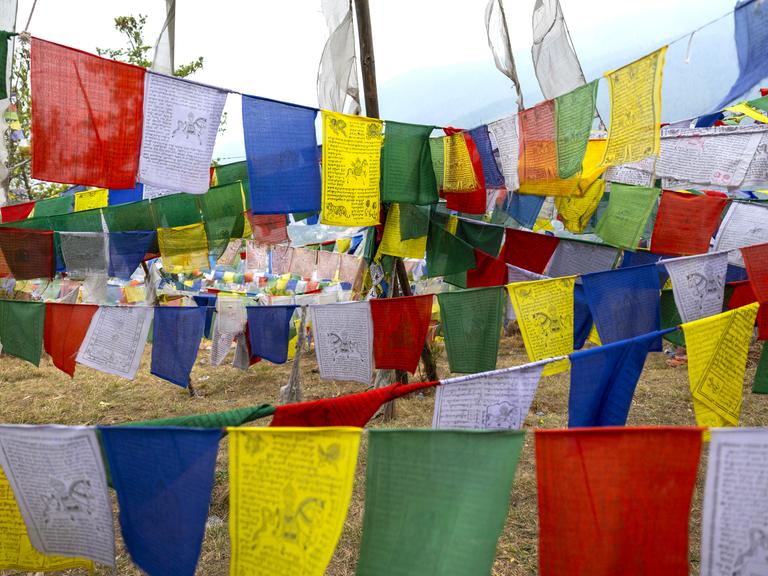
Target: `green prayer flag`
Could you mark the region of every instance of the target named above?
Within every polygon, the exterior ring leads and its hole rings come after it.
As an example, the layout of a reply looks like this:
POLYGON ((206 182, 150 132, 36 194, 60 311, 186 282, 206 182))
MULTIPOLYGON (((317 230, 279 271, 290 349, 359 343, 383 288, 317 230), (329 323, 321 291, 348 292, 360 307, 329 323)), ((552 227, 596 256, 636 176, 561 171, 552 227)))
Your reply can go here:
POLYGON ((440 293, 438 299, 450 372, 473 373, 494 370, 496 366, 500 336, 507 300, 506 287, 491 287, 440 293))
POLYGON ((292 213, 293 218, 295 222, 299 222, 307 219, 318 214, 318 211, 309 211, 307 212, 300 212, 292 213))
POLYGON ((67 196, 62 196, 40 200, 35 204, 34 213, 35 218, 42 217, 69 214, 73 211, 74 197, 72 194, 67 196))
POLYGON ((756 370, 752 387, 752 392, 760 394, 768 394, 768 347, 764 341, 762 344, 761 353, 756 370))
POLYGON ((220 187, 224 185, 234 183, 240 181, 244 183, 248 181, 249 177, 247 169, 247 161, 242 161, 216 166, 215 169, 217 185, 220 187))
POLYGON ((151 229, 161 228, 178 227, 194 224, 202 222, 202 218, 197 195, 180 193, 161 197, 152 200, 149 205, 154 218, 154 225, 151 229))
POLYGON ((7 99, 8 97, 8 93, 6 83, 6 76, 5 72, 7 68, 8 46, 10 38, 16 35, 14 32, 0 31, 0 70, 2 70, 2 74, 0 74, 0 100, 7 99))
POLYGON ((115 232, 145 230, 154 230, 156 229, 148 201, 142 201, 140 202, 130 203, 107 207, 102 209, 105 221, 110 232, 115 232))
POLYGON ((500 250, 504 235, 504 227, 479 223, 474 223, 459 218, 457 229, 456 236, 476 248, 492 256, 497 257, 500 250))
POLYGON ((658 199, 660 189, 611 183, 611 189, 608 200, 608 206, 595 227, 595 233, 603 239, 603 241, 614 246, 635 250, 643 233, 645 226, 658 199))
POLYGON ((404 430, 370 429, 369 438, 363 528, 357 576, 461 576, 490 574, 499 537, 503 529, 509 505, 509 497, 524 439, 523 431, 404 430))
POLYGON ((217 428, 222 428, 241 425, 271 415, 275 412, 275 407, 268 404, 262 404, 254 406, 239 408, 227 411, 183 416, 124 423, 119 426, 134 426, 157 427, 163 426, 176 427, 217 428))
POLYGON ((48 220, 51 230, 67 232, 103 232, 100 208, 87 211, 75 212, 68 214, 62 214, 49 217, 48 220))
POLYGON ((430 277, 443 276, 468 271, 476 266, 474 250, 471 245, 453 235, 444 228, 432 221, 429 227, 429 234, 427 242, 426 256, 427 268, 425 276, 430 277))
POLYGON ((45 313, 45 303, 39 302, 8 300, 0 300, 0 341, 3 353, 20 358, 38 366, 40 361, 42 351, 45 313))
POLYGON ((429 224, 431 208, 428 206, 420 206, 412 204, 404 203, 399 205, 400 229, 400 237, 402 241, 411 239, 420 238, 427 235, 429 231, 429 224))
POLYGON ((429 137, 435 127, 387 121, 385 127, 384 141, 381 154, 381 191, 382 203, 409 203, 423 205, 430 204, 438 201, 438 191, 433 168, 429 137))
POLYGON ((221 256, 229 243, 230 238, 242 237, 243 232, 242 221, 244 211, 242 187, 239 181, 209 189, 207 193, 199 196, 200 205, 209 245, 209 252, 217 258, 221 256))
POLYGON ((598 84, 598 80, 594 80, 567 93, 555 98, 557 146, 557 158, 558 174, 561 179, 570 178, 581 171, 593 121, 598 84))
MULTIPOLYGON (((661 292, 660 308, 661 320, 661 329, 680 326, 682 324, 682 320, 679 314, 674 298, 672 289, 666 289, 661 292)), ((663 338, 673 344, 680 347, 685 347, 685 340, 683 330, 677 330, 664 335, 663 338)))
POLYGON ((437 138, 430 138, 429 141, 431 161, 438 189, 443 188, 444 176, 444 137, 437 138))

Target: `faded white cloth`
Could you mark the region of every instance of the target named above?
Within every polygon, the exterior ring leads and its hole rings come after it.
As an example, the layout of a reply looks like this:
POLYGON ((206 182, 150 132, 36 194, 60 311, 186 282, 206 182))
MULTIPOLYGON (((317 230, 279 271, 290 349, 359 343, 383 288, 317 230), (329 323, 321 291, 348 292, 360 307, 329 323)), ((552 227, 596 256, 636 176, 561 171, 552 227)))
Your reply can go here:
POLYGON ((321 379, 350 380, 370 385, 373 372, 373 325, 369 302, 353 302, 346 303, 311 306, 313 338, 321 379))
POLYGON ((166 18, 162 29, 154 47, 154 54, 153 58, 152 71, 172 76, 174 69, 175 35, 175 15, 176 9, 175 0, 165 0, 166 8, 166 18))
POLYGON ((60 247, 68 276, 74 279, 84 279, 94 274, 106 276, 108 271, 108 234, 96 232, 59 232, 60 247))
POLYGON ((522 107, 522 100, 521 89, 509 37, 502 0, 489 0, 485 12, 485 23, 488 43, 493 55, 496 68, 512 81, 518 96, 518 106, 522 107))
POLYGON ((675 303, 683 323, 703 318, 721 313, 723 305, 725 281, 727 271, 728 259, 727 253, 723 252, 675 258, 662 261, 671 279, 675 303))
POLYGON ((351 114, 359 114, 361 110, 357 72, 353 15, 350 0, 322 0, 322 8, 330 34, 322 53, 317 76, 317 88, 319 107, 323 109, 351 114))

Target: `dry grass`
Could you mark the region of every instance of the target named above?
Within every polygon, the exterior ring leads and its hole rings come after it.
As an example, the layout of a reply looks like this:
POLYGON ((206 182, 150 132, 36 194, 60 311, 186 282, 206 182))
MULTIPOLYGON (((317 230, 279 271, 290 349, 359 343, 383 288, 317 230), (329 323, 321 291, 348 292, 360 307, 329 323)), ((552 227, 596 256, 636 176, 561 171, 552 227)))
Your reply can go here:
MULTIPOLYGON (((208 368, 209 352, 202 349, 191 380, 202 396, 193 398, 186 391, 150 375, 148 350, 135 381, 130 382, 80 366, 74 380, 55 369, 45 358, 39 369, 6 356, 0 362, 0 390, 1 422, 13 423, 105 424, 224 410, 261 403, 276 403, 279 386, 287 381, 291 365, 273 367, 264 362, 244 373, 228 366, 208 368)), ((498 546, 493 572, 495 576, 525 576, 537 573, 537 509, 533 436, 528 434, 512 491, 506 528, 498 546)), ((669 368, 662 354, 652 354, 648 359, 635 396, 629 418, 629 425, 691 425, 695 423, 689 391, 686 367, 669 368)), ((229 543, 227 530, 228 502, 227 446, 225 438, 221 447, 211 508, 211 518, 198 568, 198 574, 220 576, 228 574, 229 543)), ((363 438, 355 488, 344 532, 327 573, 332 576, 350 576, 354 574, 363 518, 364 475, 367 445, 363 438)), ((526 428, 558 428, 567 425, 568 373, 543 379, 526 422, 526 428)), ((431 426, 433 395, 428 393, 398 400, 396 420, 388 426, 403 428, 431 426)), ((312 353, 302 360, 302 378, 306 400, 360 391, 359 385, 320 381, 314 357, 312 353)), ((691 573, 697 573, 704 462, 703 459, 691 517, 690 559, 691 573)), ((746 383, 741 421, 742 426, 757 426, 763 424, 768 397, 752 394, 746 383)), ((502 340, 498 367, 518 365, 527 361, 519 336, 514 334, 502 340)), ((121 545, 118 551, 118 574, 123 575, 140 575, 121 545)), ((751 354, 746 381, 751 384, 756 364, 756 354, 751 354)), ((438 363, 441 378, 448 375, 444 354, 440 353, 438 363)), ((263 419, 255 425, 266 425, 269 419, 263 419)), ((99 574, 108 574, 107 569, 99 569, 99 574)), ((383 425, 374 419, 372 427, 383 425)))

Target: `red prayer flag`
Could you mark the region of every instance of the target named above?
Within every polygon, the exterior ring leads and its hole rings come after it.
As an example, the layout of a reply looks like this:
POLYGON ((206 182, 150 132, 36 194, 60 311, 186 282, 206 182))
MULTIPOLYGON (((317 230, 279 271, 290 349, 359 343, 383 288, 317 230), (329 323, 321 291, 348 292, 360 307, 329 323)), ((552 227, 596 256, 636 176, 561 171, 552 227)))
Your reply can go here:
POLYGON ((134 188, 136 180, 142 132, 145 69, 83 52, 33 37, 31 51, 32 112, 32 177, 42 180, 117 189, 134 188))
POLYGON ((741 252, 746 268, 753 292, 757 300, 761 305, 768 302, 768 243, 764 243, 740 248, 741 252))
POLYGON ((0 228, 0 277, 11 275, 17 280, 25 280, 41 278, 52 278, 54 274, 54 256, 53 231, 12 228, 0 228))
POLYGON ((277 407, 272 420, 270 426, 318 427, 335 426, 341 426, 364 427, 382 405, 389 401, 420 389, 436 386, 439 382, 421 382, 405 385, 396 383, 384 388, 379 388, 359 393, 332 398, 300 403, 283 405, 277 407))
MULTIPOLYGON (((758 301, 752 286, 751 280, 746 280, 727 284, 733 288, 732 292, 727 304, 727 309, 732 310, 758 301)), ((768 340, 768 305, 761 304, 758 310, 756 322, 758 329, 758 340, 768 340)))
POLYGON ((44 330, 44 349, 50 355, 55 366, 72 377, 74 377, 76 366, 76 357, 82 342, 90 325, 91 319, 98 309, 98 305, 80 304, 46 303, 44 330))
POLYGON ((517 115, 520 128, 518 168, 521 186, 527 183, 543 183, 558 180, 555 108, 554 100, 548 100, 522 111, 517 115))
POLYGON ((541 576, 583 575, 596 576, 637 575, 688 576, 688 526, 690 509, 700 455, 703 429, 695 427, 626 428, 621 426, 562 430, 537 430, 535 438, 539 512, 539 563, 541 576))
POLYGON ((375 368, 403 370, 414 373, 418 366, 419 359, 425 343, 430 323, 433 297, 430 293, 425 295, 391 298, 371 299, 370 304, 374 332, 373 349, 375 368))
POLYGON ((476 248, 474 249, 476 265, 475 268, 471 269, 466 272, 466 288, 486 287, 506 285, 508 280, 508 275, 506 263, 502 260, 494 257, 476 248))
POLYGON ((704 195, 697 195, 664 190, 661 199, 651 239, 651 250, 655 253, 673 255, 689 255, 708 252, 711 236, 716 232, 720 222, 720 216, 728 201, 726 198, 704 195))
POLYGON ((503 257, 505 262, 523 269, 540 274, 543 273, 559 242, 557 237, 521 230, 507 228, 505 232, 505 242, 503 250, 503 257))
POLYGON ((254 215, 249 211, 246 213, 251 225, 254 240, 269 244, 277 244, 287 241, 289 238, 287 230, 286 218, 286 214, 264 214, 254 215))
MULTIPOLYGON (((486 189, 481 158, 476 146, 471 136, 467 131, 463 133, 478 186, 474 191, 465 192, 447 193, 443 194, 447 202, 446 206, 448 209, 469 214, 485 214, 487 206, 486 189)), ((451 134, 457 131, 454 129, 445 129, 446 134, 451 134)))
POLYGON ((34 208, 36 203, 35 201, 32 201, 24 203, 0 207, 0 219, 3 223, 7 223, 22 220, 27 218, 34 208))

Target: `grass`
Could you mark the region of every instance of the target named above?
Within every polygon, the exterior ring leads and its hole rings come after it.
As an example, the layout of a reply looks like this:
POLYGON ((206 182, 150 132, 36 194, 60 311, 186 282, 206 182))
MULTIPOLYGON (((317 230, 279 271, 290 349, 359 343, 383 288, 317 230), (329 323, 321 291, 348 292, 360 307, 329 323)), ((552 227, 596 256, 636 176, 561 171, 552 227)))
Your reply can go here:
MULTIPOLYGON (((149 374, 149 346, 136 379, 130 382, 79 365, 74 380, 60 372, 45 358, 39 369, 16 359, 4 357, 0 361, 0 403, 3 423, 95 425, 225 410, 262 403, 276 403, 279 387, 287 381, 291 365, 273 366, 263 361, 244 373, 230 366, 208 367, 209 352, 205 343, 192 374, 192 382, 202 396, 192 397, 184 390, 149 374)), ((509 513, 504 532, 499 542, 493 570, 493 576, 529 576, 537 573, 537 502, 533 436, 528 433, 509 503, 509 513)), ((689 392, 686 366, 669 367, 663 354, 654 353, 649 356, 630 410, 628 425, 694 425, 695 421, 689 392)), ((227 443, 225 438, 221 444, 207 532, 197 573, 202 575, 223 576, 229 572, 227 443)), ((327 573, 331 576, 349 576, 354 575, 362 527, 365 465, 367 446, 364 435, 353 497, 343 534, 327 573)), ((566 427, 569 377, 567 373, 543 379, 526 421, 526 429, 566 427)), ((375 419, 369 426, 430 427, 434 400, 432 392, 398 400, 395 421, 384 425, 375 419)), ((319 380, 314 353, 302 358, 302 381, 306 401, 360 391, 360 385, 319 380)), ((768 397, 751 394, 750 388, 757 361, 757 350, 750 353, 744 393, 741 426, 758 426, 764 423, 768 397)), ((703 454, 692 508, 690 530, 690 571, 698 574, 701 507, 706 454, 703 454)), ((523 364, 527 358, 518 334, 503 337, 498 362, 498 368, 523 364)), ((114 523, 118 541, 118 575, 137 575, 141 572, 132 563, 120 541, 119 527, 114 523)), ((440 377, 449 376, 444 352, 438 349, 438 366, 440 377)), ((270 419, 262 419, 254 425, 267 425, 270 419)), ((110 574, 107 569, 99 567, 98 574, 110 574)))

